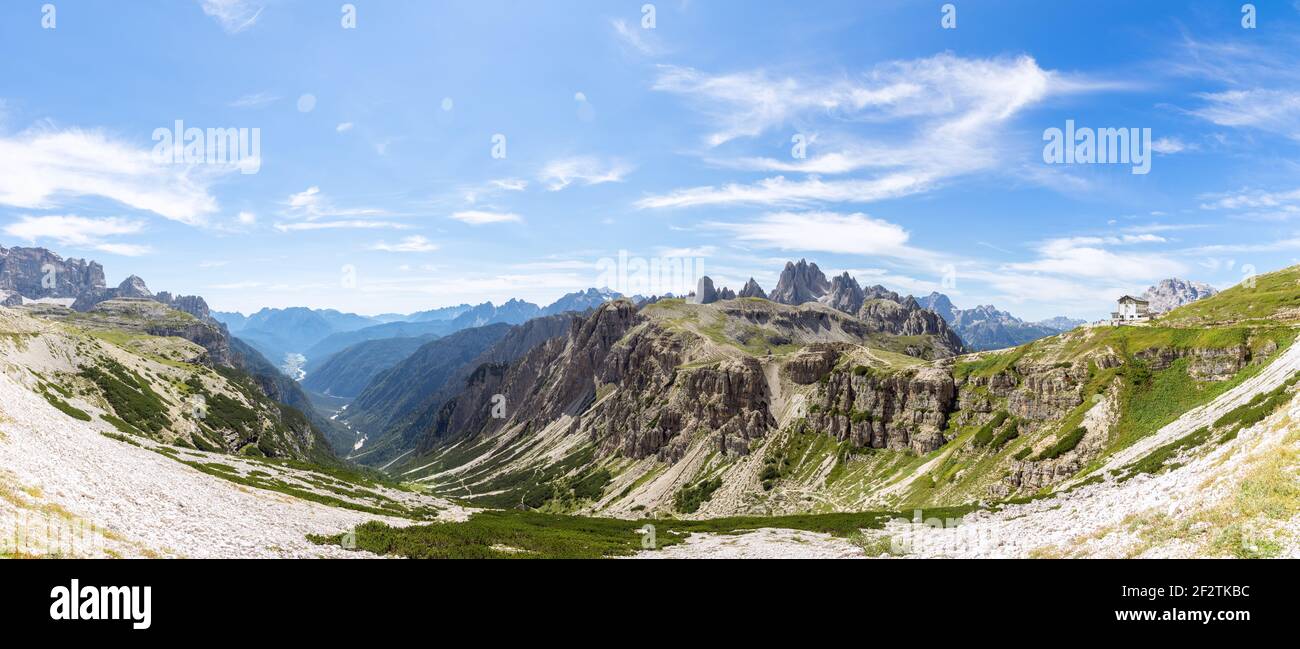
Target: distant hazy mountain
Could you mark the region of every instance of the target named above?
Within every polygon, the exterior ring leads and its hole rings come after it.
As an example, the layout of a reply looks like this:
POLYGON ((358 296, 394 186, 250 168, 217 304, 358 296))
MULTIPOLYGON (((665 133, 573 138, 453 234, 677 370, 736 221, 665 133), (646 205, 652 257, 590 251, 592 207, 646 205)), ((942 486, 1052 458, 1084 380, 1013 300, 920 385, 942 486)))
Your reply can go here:
POLYGON ((1060 333, 1080 325, 1086 321, 1058 317, 1035 323, 1022 320, 991 305, 981 305, 971 309, 958 309, 945 294, 934 292, 918 300, 922 306, 938 313, 956 330, 969 349, 977 351, 1010 347, 1060 333))
POLYGON ((432 321, 412 322, 401 321, 377 325, 356 330, 332 334, 322 339, 304 352, 308 359, 306 369, 309 376, 316 372, 329 360, 330 356, 350 347, 368 341, 395 338, 415 338, 429 336, 442 336, 455 332, 456 328, 448 321, 432 321))
POLYGON ((1143 293, 1142 298, 1148 301, 1150 310, 1157 313, 1165 313, 1179 307, 1219 293, 1216 289, 1208 284, 1174 278, 1163 280, 1156 285, 1149 288, 1143 293))
POLYGON ((301 307, 273 309, 266 308, 246 317, 239 313, 213 312, 213 317, 226 324, 231 333, 247 342, 274 362, 282 365, 286 356, 292 354, 304 354, 313 345, 332 334, 356 330, 377 324, 373 318, 331 310, 320 310, 301 307))
POLYGON ((399 317, 389 321, 403 320, 413 322, 444 321, 452 320, 474 307, 468 304, 463 304, 455 306, 446 307, 414 313, 407 316, 399 317))
POLYGON ((1061 331, 1067 331, 1087 323, 1089 321, 1082 319, 1074 319, 1062 316, 1059 316, 1039 321, 1036 324, 1061 331))
POLYGON ((437 334, 427 334, 417 337, 403 337, 371 340, 358 343, 327 357, 319 366, 308 371, 306 378, 302 381, 304 388, 325 395, 351 399, 359 395, 376 375, 392 367, 408 357, 423 345, 437 338, 437 334))
POLYGON ((598 289, 591 288, 586 290, 567 294, 542 310, 542 315, 553 315, 568 312, 582 313, 598 307, 606 302, 621 298, 624 295, 607 288, 598 289))

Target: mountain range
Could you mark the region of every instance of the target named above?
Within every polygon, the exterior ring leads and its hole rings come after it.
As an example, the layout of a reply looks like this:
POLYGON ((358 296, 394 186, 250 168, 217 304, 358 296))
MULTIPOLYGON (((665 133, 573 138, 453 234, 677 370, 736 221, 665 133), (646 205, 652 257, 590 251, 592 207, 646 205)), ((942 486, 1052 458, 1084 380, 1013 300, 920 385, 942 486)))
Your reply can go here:
POLYGON ((570 311, 585 312, 622 295, 608 289, 591 289, 566 294, 545 308, 516 298, 497 306, 488 301, 475 306, 461 305, 403 315, 387 314, 381 317, 371 317, 331 310, 301 308, 263 309, 249 316, 236 312, 213 312, 212 316, 227 325, 231 332, 262 352, 265 356, 282 361, 293 354, 305 357, 304 371, 309 374, 319 368, 334 354, 360 342, 393 338, 415 338, 447 335, 465 329, 499 323, 518 324, 533 318, 570 311))
MULTIPOLYGON (((293 545, 316 528, 276 523, 275 513, 307 499, 320 506, 309 520, 332 515, 334 510, 357 512, 348 522, 366 547, 387 554, 377 538, 442 555, 417 539, 428 530, 373 522, 375 515, 425 522, 437 517, 439 534, 477 534, 473 552, 503 557, 529 525, 564 526, 582 548, 608 519, 650 519, 667 530, 701 520, 733 532, 735 516, 799 515, 780 519, 780 526, 817 529, 833 520, 862 520, 845 530, 878 555, 898 530, 873 528, 882 513, 952 507, 998 527, 1004 544, 1025 535, 1051 534, 1052 544, 1036 543, 1033 553, 1260 553, 1230 538, 1227 545, 1183 522, 1214 519, 1233 529, 1249 524, 1273 537, 1290 521, 1293 499, 1280 506, 1257 481, 1284 484, 1289 468, 1260 463, 1251 458, 1282 457, 1300 368, 1300 350, 1294 347, 1300 266, 1202 298, 1207 289, 1173 281, 1152 287, 1151 296, 1191 301, 1142 326, 1087 325, 1003 350, 971 353, 955 327, 988 323, 1030 325, 988 306, 962 311, 939 293, 921 300, 859 283, 848 273, 827 278, 814 262, 787 263, 770 293, 750 280, 738 294, 703 278, 689 298, 617 299, 600 291, 583 293, 568 305, 599 303, 595 308, 536 316, 519 323, 479 324, 474 306, 430 321, 448 323, 466 316, 466 327, 438 336, 373 339, 343 349, 300 384, 207 313, 202 298, 153 294, 141 278, 108 289, 87 262, 24 251, 0 267, 0 283, 11 306, 0 308, 0 445, 5 469, 93 470, 94 493, 114 493, 114 506, 137 506, 126 494, 148 492, 151 503, 202 493, 232 482, 238 489, 185 502, 185 511, 208 511, 215 500, 240 503, 237 516, 290 534, 274 542, 293 545), (1129 533, 1147 511, 1167 512, 1171 494, 1200 511, 1180 514, 1174 525, 1129 533), (51 290, 26 275, 33 261, 81 275, 51 290), (304 388, 354 397, 322 414, 304 388), (493 526, 460 527, 470 505, 493 526), (166 480, 158 489, 137 472, 166 480)), ((357 327, 357 317, 308 309, 254 314, 239 325, 275 319, 317 337, 327 327, 357 327)), ((173 512, 161 535, 202 523, 173 512)), ((631 544, 629 526, 615 520, 613 534, 631 544)), ((516 300, 501 317, 522 317, 516 300)), ((315 543, 336 544, 337 536, 313 536, 315 543)))

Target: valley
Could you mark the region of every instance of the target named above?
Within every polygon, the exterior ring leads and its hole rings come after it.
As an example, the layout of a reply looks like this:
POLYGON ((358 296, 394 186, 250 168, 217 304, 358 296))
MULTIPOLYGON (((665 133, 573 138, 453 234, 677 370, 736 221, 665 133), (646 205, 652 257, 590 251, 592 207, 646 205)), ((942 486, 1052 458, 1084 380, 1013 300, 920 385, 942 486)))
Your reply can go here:
MULTIPOLYGON (((595 291, 577 310, 432 334, 363 339, 327 357, 300 383, 285 377, 249 344, 207 314, 201 298, 156 298, 140 280, 72 306, 42 301, 0 308, 2 522, 15 529, 73 528, 94 541, 72 550, 90 556, 397 556, 426 557, 809 556, 1293 556, 1297 550, 1296 433, 1300 348, 1294 345, 1300 268, 1286 269, 1180 307, 1143 326, 1083 325, 1006 349, 970 352, 940 313, 881 287, 860 288, 848 273, 829 282, 813 263, 789 263, 770 299, 753 281, 742 298, 726 289, 637 301, 595 291)), ((22 554, 62 553, 68 548, 25 544, 22 554)))

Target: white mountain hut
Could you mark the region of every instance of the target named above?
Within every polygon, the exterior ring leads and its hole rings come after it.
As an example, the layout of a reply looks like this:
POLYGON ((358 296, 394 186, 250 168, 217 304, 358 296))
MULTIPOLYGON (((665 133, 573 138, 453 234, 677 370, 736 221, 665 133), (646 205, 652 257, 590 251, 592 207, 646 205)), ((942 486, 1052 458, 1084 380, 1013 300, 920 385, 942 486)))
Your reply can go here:
POLYGON ((1126 294, 1118 300, 1117 311, 1111 313, 1111 324, 1115 326, 1140 324, 1149 323, 1152 315, 1149 309, 1149 302, 1126 294))

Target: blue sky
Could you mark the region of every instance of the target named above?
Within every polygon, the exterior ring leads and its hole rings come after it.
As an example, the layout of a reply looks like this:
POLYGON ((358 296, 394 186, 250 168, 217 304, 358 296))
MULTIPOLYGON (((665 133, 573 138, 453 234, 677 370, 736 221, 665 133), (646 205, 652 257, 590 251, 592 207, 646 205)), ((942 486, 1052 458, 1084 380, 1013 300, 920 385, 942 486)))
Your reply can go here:
POLYGON ((104 263, 111 283, 137 273, 154 289, 202 295, 217 309, 320 306, 371 314, 515 297, 541 302, 609 280, 607 260, 690 260, 719 283, 737 288, 751 275, 770 290, 785 259, 808 257, 827 270, 918 295, 941 289, 963 308, 990 302, 1024 317, 1102 317, 1115 297, 1173 275, 1228 287, 1246 276, 1297 263, 1300 249, 1300 10, 1294 2, 1256 2, 1256 29, 1244 29, 1240 2, 1138 3, 956 2, 956 29, 943 29, 943 2, 717 2, 673 0, 654 3, 654 28, 643 27, 642 2, 424 2, 354 0, 355 29, 344 28, 344 3, 297 0, 210 0, 115 3, 54 1, 53 29, 43 28, 43 2, 5 2, 0 19, 0 245, 39 245, 104 263), (1153 156, 1147 175, 1123 165, 1044 163, 1044 132, 1069 120, 1084 128, 1151 128, 1153 156), (258 129, 261 155, 243 166, 154 160, 155 133, 181 119, 186 127, 258 129), (492 155, 497 134, 505 136, 504 157, 492 155))

